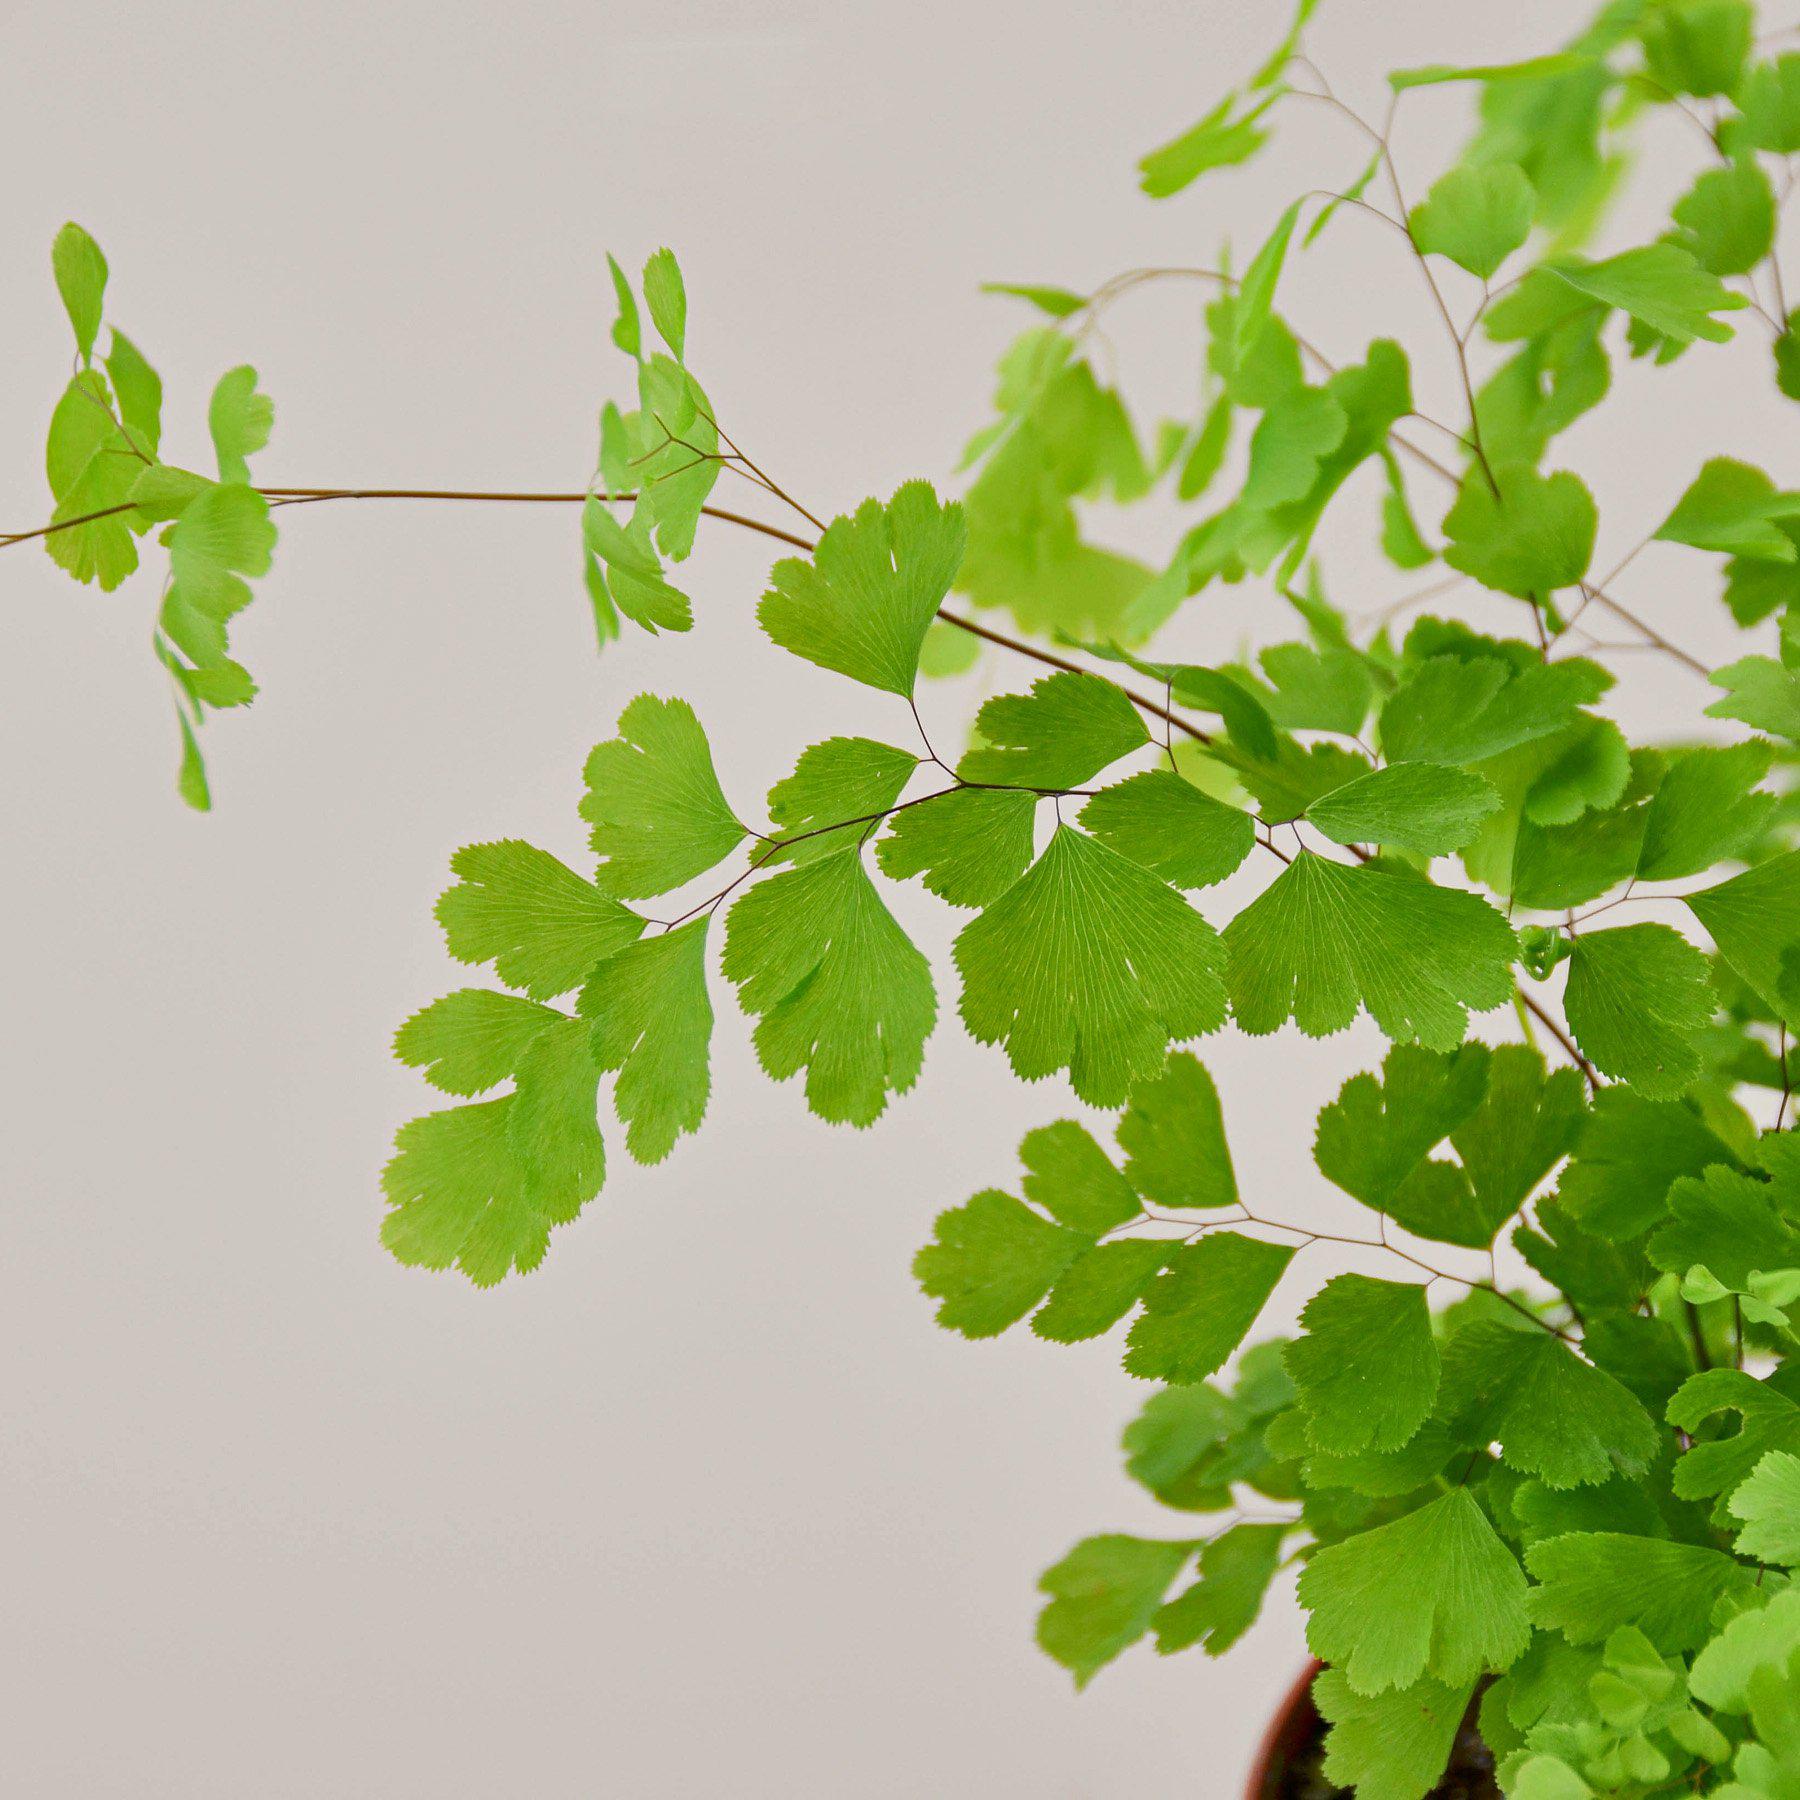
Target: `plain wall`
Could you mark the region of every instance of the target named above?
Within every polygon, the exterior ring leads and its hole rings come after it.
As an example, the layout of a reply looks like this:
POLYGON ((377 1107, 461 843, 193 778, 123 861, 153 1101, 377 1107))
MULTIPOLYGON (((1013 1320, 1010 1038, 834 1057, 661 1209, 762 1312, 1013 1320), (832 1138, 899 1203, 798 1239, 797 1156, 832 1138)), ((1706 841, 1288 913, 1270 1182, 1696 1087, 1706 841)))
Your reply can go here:
MULTIPOLYGON (((1227 1662, 1133 1652, 1082 1695, 1031 1643, 1037 1572, 1093 1530, 1190 1530, 1123 1479, 1116 1434, 1144 1396, 1110 1345, 968 1344, 937 1330, 908 1268, 939 1209, 1014 1175, 1019 1134, 1073 1107, 1062 1083, 1025 1088, 959 1029, 944 952, 959 918, 908 889, 894 904, 939 961, 941 1016, 922 1084, 868 1133, 827 1129, 758 1072, 723 987, 708 1126, 655 1170, 625 1161, 537 1274, 492 1291, 396 1266, 378 1246, 378 1174, 396 1125, 433 1099, 387 1052, 397 1022, 469 975, 447 961, 429 912, 457 844, 520 834, 579 862, 581 762, 638 690, 691 696, 747 812, 807 742, 846 728, 903 733, 894 705, 771 650, 752 624, 770 546, 710 528, 686 573, 700 628, 594 653, 572 510, 362 505, 284 511, 277 565, 235 634, 263 694, 207 731, 218 811, 200 819, 176 801, 171 706, 149 650, 155 576, 110 595, 73 588, 34 547, 0 558, 6 871, 0 1250, 3 1788, 22 1795, 232 1800, 769 1796, 1054 1800, 1228 1796, 1303 1646, 1287 1592, 1227 1662)), ((150 13, 72 0, 13 12, 0 79, 0 494, 8 527, 44 516, 41 431, 70 360, 47 250, 65 216, 89 225, 114 265, 109 310, 163 370, 171 458, 200 462, 211 381, 248 358, 278 402, 265 481, 578 489, 592 468, 595 408, 624 387, 602 257, 675 245, 689 277, 691 355, 735 437, 815 509, 840 511, 915 474, 948 483, 962 441, 988 417, 992 363, 1024 312, 976 291, 984 278, 1092 284, 1132 264, 1209 261, 1229 233, 1245 251, 1293 193, 1352 180, 1364 150, 1337 120, 1296 105, 1268 159, 1157 206, 1136 192, 1132 164, 1262 59, 1283 22, 1262 0, 911 4, 223 5, 174 0, 150 13)), ((1770 422, 1757 348, 1646 376, 1568 446, 1601 490, 1603 567, 1652 525, 1701 460, 1770 422)), ((1308 1159, 1313 1112, 1381 1046, 1365 1027, 1339 1039, 1211 1040, 1245 1192, 1290 1218, 1343 1217, 1308 1159)), ((1292 272, 1282 303, 1337 355, 1397 328, 1413 347, 1422 407, 1455 417, 1453 369, 1403 245, 1348 216, 1292 272)), ((1326 0, 1312 41, 1343 91, 1378 106, 1388 64, 1534 53, 1574 22, 1564 5, 1326 0)), ((1195 293, 1169 289, 1109 316, 1116 366, 1146 417, 1192 412, 1199 360, 1195 293)), ((1675 550, 1638 559, 1621 590, 1685 642, 1724 650, 1707 562, 1675 550)), ((1288 620, 1255 584, 1197 601, 1172 641, 1215 656, 1288 620)), ((1450 89, 1411 102, 1399 152, 1421 194, 1468 97, 1450 89)), ((1367 612, 1409 591, 1372 553, 1366 513, 1330 568, 1339 601, 1367 612)), ((1704 697, 1681 672, 1630 657, 1636 720, 1662 725, 1704 697)), ((1030 674, 998 663, 925 702, 951 740, 984 686, 1030 674)), ((1161 557, 1175 522, 1156 507, 1099 533, 1161 557)), ((1320 1263, 1283 1288, 1276 1320, 1321 1276, 1320 1263)), ((1690 154, 1664 121, 1651 160, 1690 154)))

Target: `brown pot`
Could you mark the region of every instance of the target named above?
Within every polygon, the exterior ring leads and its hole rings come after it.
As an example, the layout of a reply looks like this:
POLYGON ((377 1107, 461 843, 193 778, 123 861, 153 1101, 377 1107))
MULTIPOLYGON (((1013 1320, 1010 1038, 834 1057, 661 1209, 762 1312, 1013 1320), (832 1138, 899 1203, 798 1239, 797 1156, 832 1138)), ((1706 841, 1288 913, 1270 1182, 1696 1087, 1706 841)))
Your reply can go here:
POLYGON ((1245 1800, 1280 1800, 1282 1778, 1293 1756, 1318 1732, 1320 1720, 1311 1695, 1312 1685, 1323 1665, 1315 1661, 1298 1678, 1276 1713, 1258 1749, 1245 1791, 1245 1800))

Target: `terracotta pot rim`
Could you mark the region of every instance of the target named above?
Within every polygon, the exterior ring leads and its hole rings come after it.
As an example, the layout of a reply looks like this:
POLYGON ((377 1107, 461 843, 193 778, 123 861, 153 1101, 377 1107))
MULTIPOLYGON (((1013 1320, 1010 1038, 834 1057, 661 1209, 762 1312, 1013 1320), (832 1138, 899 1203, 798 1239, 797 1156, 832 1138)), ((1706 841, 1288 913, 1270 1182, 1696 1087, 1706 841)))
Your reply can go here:
POLYGON ((1291 1686, 1266 1729, 1255 1756, 1245 1791, 1245 1800, 1279 1800, 1274 1782, 1281 1771, 1281 1760, 1294 1751, 1317 1723, 1317 1714, 1312 1699, 1312 1684, 1325 1665, 1315 1660, 1309 1664, 1291 1686))

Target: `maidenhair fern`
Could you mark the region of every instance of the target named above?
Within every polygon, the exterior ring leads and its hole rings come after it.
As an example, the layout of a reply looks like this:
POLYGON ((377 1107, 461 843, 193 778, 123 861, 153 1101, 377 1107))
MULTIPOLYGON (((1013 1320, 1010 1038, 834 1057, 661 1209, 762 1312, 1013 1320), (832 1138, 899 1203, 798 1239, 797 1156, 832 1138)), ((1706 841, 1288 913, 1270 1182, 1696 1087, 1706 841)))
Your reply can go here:
MULTIPOLYGON (((573 507, 597 638, 705 627, 677 578, 708 517, 782 542, 756 615, 773 646, 863 690, 858 735, 794 741, 794 768, 759 799, 681 698, 640 694, 586 760, 587 855, 508 840, 459 849, 438 914, 452 956, 487 973, 404 1023, 395 1051, 449 1102, 402 1127, 384 1178, 392 1254, 486 1284, 535 1267, 622 1159, 658 1163, 705 1123, 716 1013, 733 990, 763 1067, 826 1121, 868 1126, 914 1088, 935 1033, 961 1027, 1015 1073, 1117 1116, 1050 1121, 1026 1135, 1018 1175, 943 1211, 915 1269, 945 1328, 1111 1348, 1151 1390, 1124 1438, 1129 1475, 1182 1518, 1175 1537, 1092 1536, 1047 1570, 1040 1642, 1084 1684, 1137 1640, 1219 1654, 1245 1633, 1279 1570, 1299 1566, 1333 1776, 1369 1800, 1417 1800, 1434 1785, 1469 1705, 1518 1800, 1689 1792, 1746 1800, 1800 1792, 1800 1460, 1800 1160, 1790 1126, 1790 1038, 1800 1014, 1800 493, 1726 445, 1695 443, 1686 487, 1629 493, 1609 523, 1631 551, 1602 567, 1599 508, 1562 437, 1622 386, 1682 357, 1756 356, 1780 394, 1800 400, 1800 347, 1777 247, 1800 147, 1800 53, 1758 33, 1748 0, 1614 0, 1564 47, 1516 64, 1402 70, 1379 124, 1342 102, 1304 52, 1311 0, 1253 79, 1141 162, 1143 190, 1162 200, 1252 158, 1293 110, 1319 109, 1343 128, 1343 161, 1274 218, 1238 266, 1137 268, 1091 288, 996 283, 1037 317, 1002 358, 991 417, 967 446, 958 500, 919 480, 821 518, 739 447, 687 359, 705 332, 670 251, 610 277, 635 400, 602 407, 596 462, 573 507), (1233 1159, 1218 1090, 1191 1046, 1221 1032, 1335 1034, 1366 1014, 1390 1047, 1334 1096, 1274 1092, 1269 1106, 1313 1111, 1320 1178, 1364 1210, 1360 1228, 1324 1230, 1316 1201, 1233 1159), (1285 273, 1322 235, 1367 227, 1382 281, 1422 280, 1456 379, 1448 404, 1415 381, 1411 346, 1385 335, 1338 363, 1289 322, 1285 273), (1146 432, 1092 354, 1098 326, 1130 292, 1167 281, 1204 295, 1200 402, 1146 432), (1716 606, 1750 641, 1716 671, 1621 597, 1651 541, 1682 547, 1684 615, 1716 606), (1638 124, 1660 114, 1685 131, 1694 165, 1650 242, 1607 235, 1638 124), (1478 96, 1475 135, 1413 197, 1391 143, 1408 92, 1447 82, 1478 96), (1022 679, 984 702, 957 753, 926 733, 920 683, 981 656, 1022 679), (1339 610, 1318 555, 1328 517, 1422 584, 1339 610), (1173 661, 1151 640, 1199 594, 1238 617, 1253 648, 1212 665, 1173 661), (1153 492, 1185 513, 1178 538, 1150 563, 1094 539, 1094 521, 1153 492), (1635 743, 1614 716, 1643 660, 1692 681, 1692 705, 1635 743), (909 881, 959 913, 952 954, 934 967, 889 906, 909 881), (1298 1335, 1246 1345, 1277 1288, 1299 1306, 1298 1335), (731 474, 784 524, 713 503, 731 474)), ((268 487, 251 474, 274 417, 248 366, 221 378, 208 411, 214 476, 163 459, 160 379, 105 314, 106 260, 73 224, 52 252, 77 362, 49 429, 50 522, 28 532, 75 579, 114 589, 136 571, 152 530, 167 553, 153 643, 175 690, 184 798, 210 804, 198 727, 256 694, 228 632, 272 562, 277 508, 398 492, 268 487)))

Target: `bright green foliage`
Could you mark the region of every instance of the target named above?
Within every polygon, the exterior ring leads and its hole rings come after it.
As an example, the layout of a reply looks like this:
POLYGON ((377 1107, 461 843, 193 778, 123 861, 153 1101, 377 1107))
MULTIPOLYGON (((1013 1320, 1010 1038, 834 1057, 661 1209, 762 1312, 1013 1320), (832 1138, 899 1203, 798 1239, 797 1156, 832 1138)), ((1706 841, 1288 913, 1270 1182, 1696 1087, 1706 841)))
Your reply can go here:
POLYGON ((728 918, 723 967, 746 1010, 759 1017, 753 1040, 764 1069, 778 1081, 805 1070, 807 1103, 822 1119, 868 1126, 885 1110, 889 1094, 906 1092, 919 1076, 925 1043, 937 1016, 930 967, 881 902, 859 855, 839 855, 820 859, 762 880, 734 905, 728 918))
POLYGON ((772 641, 798 656, 881 690, 905 696, 913 690, 924 636, 951 584, 963 555, 964 533, 961 508, 941 505, 926 482, 904 484, 887 504, 866 500, 852 517, 839 517, 827 528, 810 560, 788 559, 776 564, 757 616, 772 641))
MULTIPOLYGON (((1301 1564, 1335 1776, 1368 1800, 1423 1800, 1470 1699, 1512 1800, 1800 1792, 1800 1636, 1784 1572, 1800 1565, 1800 1170, 1791 1094, 1800 1006, 1800 514, 1790 459, 1732 439, 1691 445, 1680 498, 1586 477, 1575 427, 1619 391, 1640 427, 1682 433, 1684 392, 1736 392, 1715 358, 1754 299, 1750 373, 1800 399, 1800 346, 1776 229, 1800 136, 1800 58, 1744 0, 1618 0, 1546 55, 1400 71, 1392 89, 1470 83, 1473 135, 1436 159, 1403 127, 1292 180, 1299 198, 1221 251, 1000 285, 1035 315, 1007 350, 955 504, 919 480, 857 508, 771 572, 759 618, 777 645, 885 697, 793 735, 783 763, 705 736, 685 701, 640 696, 589 760, 583 804, 596 878, 514 838, 461 850, 440 912, 452 954, 514 990, 458 989, 400 1027, 395 1054, 456 1103, 402 1127, 384 1181, 394 1255, 489 1283, 536 1263, 603 1181, 602 1105, 637 1162, 660 1161, 703 1122, 712 1083, 711 920, 765 1069, 828 1120, 867 1126, 917 1080, 938 1007, 931 967, 886 906, 884 877, 974 910, 955 942, 962 1021, 1027 1080, 1058 1074, 1117 1126, 1062 1117, 1024 1135, 1019 1180, 942 1211, 916 1273, 948 1328, 1073 1344, 1113 1333, 1128 1372, 1157 1384, 1126 1436, 1129 1474, 1175 1512, 1220 1515, 1209 1539, 1092 1536, 1049 1574, 1041 1640, 1082 1681, 1135 1640, 1220 1653, 1248 1628, 1278 1567, 1301 1564), (1392 1047, 1318 1113, 1318 1174, 1374 1215, 1348 1225, 1263 1155, 1232 1161, 1218 1087, 1182 1044, 1210 1031, 1335 1033, 1366 1011, 1392 1047), (1372 295, 1426 271, 1442 305, 1395 314, 1409 336, 1349 345, 1299 305, 1291 259, 1387 188, 1423 195, 1372 295), (1130 291, 1195 279, 1198 389, 1142 409, 1109 355, 1130 291), (918 674, 968 674, 988 696, 953 775, 912 705, 918 674), (1446 618, 1323 567, 1349 533, 1404 572, 1447 566, 1446 618), (1109 511, 1156 495, 1145 560, 1105 546, 1109 511), (766 834, 736 817, 717 767, 772 778, 766 834), (1639 123, 1693 160, 1626 186, 1639 123), (1676 681, 1716 668, 1712 703, 1639 687, 1634 650, 1676 681), (1249 1342, 1264 1308, 1292 1301, 1299 1334, 1249 1342), (1701 388, 1637 399, 1681 355, 1701 388), (1644 229, 1622 240, 1608 209, 1627 190, 1644 229), (1010 629, 939 612, 952 590, 1010 629)), ((49 555, 74 578, 111 590, 166 548, 169 579, 146 599, 177 709, 183 797, 210 804, 199 726, 256 695, 230 628, 273 563, 275 505, 299 496, 253 482, 274 414, 248 364, 229 370, 205 407, 210 448, 164 461, 162 378, 108 317, 106 259, 71 225, 50 256, 74 351, 48 422, 49 555)), ((690 368, 689 293, 666 248, 633 280, 608 259, 630 396, 604 402, 579 512, 596 637, 692 629, 696 610, 676 579, 725 467, 759 477, 690 368)), ((1315 87, 1303 0, 1262 68, 1141 168, 1152 196, 1247 160, 1315 87)), ((1247 1043, 1222 1073, 1291 1134, 1317 1057, 1247 1043)), ((930 728, 946 744, 974 703, 930 728)))
POLYGON ((1134 1375, 1175 1383, 1197 1382, 1216 1372, 1244 1339, 1293 1256, 1291 1246, 1265 1243, 1230 1231, 1219 1231, 1169 1252, 1167 1271, 1158 1276, 1145 1295, 1144 1311, 1130 1331, 1124 1367, 1134 1375))
POLYGON ((1040 1616, 1037 1629, 1038 1644, 1074 1674, 1077 1687, 1083 1687, 1099 1669, 1147 1632, 1167 1590, 1197 1548, 1193 1543, 1174 1543, 1112 1535, 1087 1539, 1041 1576, 1040 1589, 1053 1597, 1040 1616))
POLYGON ((1636 1627, 1664 1652, 1695 1649, 1706 1638, 1713 1601, 1725 1594, 1751 1585, 1751 1572, 1723 1552, 1704 1546, 1608 1532, 1578 1532, 1544 1540, 1527 1551, 1527 1565, 1537 1584, 1527 1599, 1531 1621, 1540 1628, 1558 1630, 1575 1644, 1601 1642, 1622 1626, 1636 1627))
POLYGON ((1616 1473, 1642 1476, 1659 1446, 1655 1426, 1638 1401, 1608 1374, 1581 1359, 1549 1332, 1479 1320, 1464 1327, 1451 1340, 1444 1354, 1441 1409, 1455 1435, 1472 1446, 1498 1445, 1502 1462, 1557 1489, 1606 1482, 1616 1473))
POLYGON ((1304 815, 1330 838, 1342 844, 1373 843, 1410 851, 1429 857, 1460 849, 1473 838, 1483 821, 1501 806, 1500 794, 1479 775, 1428 763, 1403 763, 1365 775, 1311 803, 1304 815))
POLYGON ((619 736, 594 747, 586 763, 581 815, 592 826, 590 841, 600 861, 598 880, 608 892, 627 898, 654 896, 680 886, 721 862, 747 835, 722 793, 703 728, 687 702, 640 694, 619 714, 619 736))
POLYGON ((1127 1155, 1125 1174, 1137 1191, 1155 1203, 1175 1208, 1209 1210, 1238 1204, 1238 1188, 1225 1137, 1222 1112, 1217 1091, 1207 1071, 1191 1054, 1173 1054, 1161 1073, 1137 1082, 1117 1129, 1118 1142, 1127 1155))
POLYGON ((1651 1099, 1678 1095, 1690 1085, 1701 1068, 1699 1037, 1711 1018, 1715 1003, 1705 956, 1668 925, 1645 923, 1583 932, 1576 938, 1564 999, 1569 1024, 1579 1046, 1600 1071, 1628 1082, 1651 1099))
POLYGON ((1310 1036, 1326 1035, 1350 1025, 1361 1005, 1391 1038, 1447 1050, 1462 1040, 1469 1008, 1481 1011, 1503 1004, 1511 992, 1512 931, 1491 907, 1470 894, 1439 888, 1415 877, 1370 867, 1351 868, 1304 853, 1226 929, 1227 979, 1234 1016, 1245 1032, 1267 1033, 1291 1018, 1310 1036))
POLYGON ((1517 667, 1495 656, 1442 654, 1428 657, 1390 697, 1381 712, 1381 746, 1391 762, 1424 761, 1458 765, 1486 761, 1507 751, 1566 731, 1577 720, 1579 708, 1598 698, 1611 684, 1611 678, 1594 664, 1579 659, 1517 667))
POLYGON ((1706 271, 1721 276, 1748 274, 1768 253, 1773 243, 1776 215, 1775 198, 1767 176, 1753 159, 1702 172, 1688 193, 1672 208, 1672 219, 1681 229, 1680 243, 1706 271))
POLYGON ((492 963, 502 980, 536 999, 550 998, 578 988, 596 963, 634 941, 644 921, 544 851, 518 839, 465 847, 451 858, 451 869, 461 879, 441 896, 436 911, 451 956, 464 963, 492 963))
POLYGON ((1063 825, 1028 873, 960 933, 954 954, 963 982, 961 1016, 972 1035, 984 1042, 1004 1044, 1015 1073, 1029 1081, 1066 1069, 1077 1095, 1097 1105, 1119 1104, 1133 1079, 1161 1068, 1168 1045, 1216 1029, 1224 1017, 1223 951, 1213 930, 1162 881, 1083 833, 1063 825))
POLYGON ((834 738, 805 750, 792 774, 770 790, 768 808, 781 848, 771 860, 806 861, 852 848, 871 835, 895 804, 920 759, 895 747, 865 738, 834 738))
POLYGON ((1339 1669, 1324 1670, 1312 1687, 1315 1704, 1330 1726, 1324 1772, 1329 1780, 1352 1788, 1361 1800, 1417 1800, 1437 1784, 1446 1767, 1456 1734, 1473 1693, 1473 1681, 1454 1687, 1428 1681, 1374 1695, 1358 1694, 1339 1669))
POLYGON ((1648 329, 1681 345, 1698 339, 1720 343, 1732 337, 1732 328, 1713 316, 1718 313, 1742 309, 1749 304, 1744 296, 1726 289, 1717 276, 1704 269, 1691 253, 1672 243, 1659 243, 1627 251, 1599 263, 1546 265, 1561 279, 1580 292, 1624 312, 1648 329))
POLYGON ((91 359, 100 326, 104 292, 108 276, 107 262, 97 243, 81 226, 69 221, 59 231, 52 245, 52 266, 57 289, 75 335, 78 355, 84 363, 91 359))
MULTIPOLYGON (((1782 989, 1784 959, 1800 942, 1800 852, 1790 851, 1722 884, 1689 896, 1687 902, 1725 960, 1782 1017, 1795 1014, 1792 1000, 1782 989)), ((1800 1016, 1790 1016, 1790 1022, 1800 1027, 1800 1016)))
POLYGON ((1498 163, 1480 166, 1461 165, 1448 172, 1412 212, 1410 223, 1413 238, 1422 252, 1442 254, 1483 280, 1492 277, 1509 255, 1523 245, 1530 233, 1536 200, 1529 180, 1516 164, 1498 163))
POLYGON ((1351 1690, 1367 1696, 1410 1686, 1426 1677, 1452 1688, 1469 1682, 1486 1669, 1507 1667, 1524 1651, 1528 1638, 1525 1576, 1473 1496, 1460 1487, 1391 1523, 1318 1551, 1301 1577, 1300 1598, 1311 1614, 1307 1638, 1315 1654, 1342 1671, 1351 1690))
POLYGON ((1776 804, 1775 795, 1757 788, 1772 763, 1771 745, 1754 739, 1737 745, 1692 749, 1675 761, 1656 790, 1648 808, 1637 870, 1641 880, 1672 880, 1703 873, 1719 862, 1739 858, 1760 837, 1776 804))
POLYGON ((1491 471, 1479 465, 1465 476, 1458 499, 1444 519, 1445 562, 1488 587, 1524 598, 1544 598, 1555 589, 1575 584, 1586 574, 1592 554, 1598 514, 1590 492, 1580 478, 1567 470, 1545 475, 1522 463, 1502 463, 1491 471))
POLYGON ((618 1071, 614 1100, 632 1157, 650 1164, 668 1155, 680 1133, 698 1131, 710 1091, 709 1050, 714 1017, 706 981, 705 951, 708 920, 704 916, 666 932, 640 939, 596 964, 580 993, 576 1010, 591 1023, 591 1051, 601 1072, 618 1071))
POLYGON ((1727 1503, 1732 1516, 1745 1522, 1736 1539, 1738 1553, 1762 1563, 1792 1567, 1800 1564, 1800 1458, 1789 1452, 1771 1451, 1760 1460, 1747 1479, 1732 1492, 1727 1503))
POLYGON ((1213 1657, 1224 1654, 1254 1624, 1279 1563, 1286 1530, 1285 1526, 1247 1524, 1234 1526, 1206 1543, 1198 1556, 1199 1579, 1158 1609, 1152 1619, 1158 1653, 1167 1654, 1198 1645, 1213 1657))
POLYGON ((1150 740, 1141 715, 1116 685, 1092 674, 1056 673, 1037 682, 1028 694, 998 696, 983 704, 976 724, 982 743, 964 756, 957 772, 964 781, 1047 790, 1073 788, 1150 740))
POLYGON ((441 1270, 455 1264, 477 1285, 492 1285, 514 1269, 525 1273, 542 1261, 552 1226, 569 1221, 599 1189, 604 1171, 602 1143, 594 1118, 596 1075, 581 1022, 564 1018, 543 1029, 518 1056, 515 1092, 494 1100, 429 1114, 402 1127, 382 1181, 391 1209, 383 1225, 383 1241, 400 1262, 441 1270))
POLYGON ((1080 816, 1083 827, 1108 848, 1147 868, 1174 886, 1186 889, 1203 889, 1227 878, 1247 859, 1255 843, 1254 819, 1247 812, 1219 802, 1174 771, 1159 769, 1142 773, 1104 789, 1086 804, 1080 816))
POLYGON ((1417 1282, 1390 1282, 1348 1273, 1331 1280, 1310 1302, 1300 1318, 1306 1333, 1287 1348, 1287 1363, 1307 1412, 1309 1437, 1321 1449, 1339 1454, 1397 1448, 1413 1436, 1433 1409, 1439 1380, 1439 1354, 1432 1336, 1425 1289, 1417 1282))
POLYGON ((932 893, 956 906, 981 907, 999 898, 1025 871, 1032 861, 1035 797, 1027 792, 958 787, 895 814, 884 836, 876 843, 876 859, 884 873, 898 880, 918 874, 932 893))
POLYGON ((1800 495, 1780 493, 1766 474, 1746 464, 1722 457, 1709 460, 1655 534, 1660 539, 1732 555, 1792 562, 1797 554, 1795 543, 1780 528, 1778 521, 1800 516, 1800 495))
POLYGON ((451 1094, 472 1096, 496 1087, 511 1076, 526 1048, 563 1014, 530 1000, 485 989, 463 989, 441 998, 414 1015, 397 1031, 393 1047, 398 1061, 421 1070, 431 1085, 451 1094))

